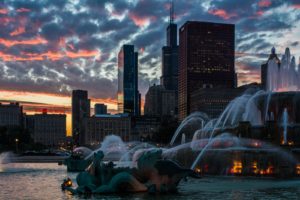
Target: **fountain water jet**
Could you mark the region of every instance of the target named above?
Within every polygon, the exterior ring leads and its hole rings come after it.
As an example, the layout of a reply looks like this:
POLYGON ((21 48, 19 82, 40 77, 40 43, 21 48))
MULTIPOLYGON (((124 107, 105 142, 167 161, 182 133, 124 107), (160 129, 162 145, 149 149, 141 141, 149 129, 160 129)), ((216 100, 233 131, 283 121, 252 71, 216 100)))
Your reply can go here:
POLYGON ((183 132, 181 140, 181 144, 187 143, 186 142, 186 137, 184 133, 183 132))
POLYGON ((180 125, 177 129, 172 138, 170 142, 171 147, 172 146, 176 140, 178 136, 181 132, 183 128, 192 123, 200 122, 201 128, 202 129, 205 124, 208 120, 209 119, 207 115, 204 113, 200 112, 196 112, 194 113, 193 113, 183 120, 180 125))
POLYGON ((270 91, 299 91, 300 87, 299 70, 296 65, 295 57, 292 57, 289 48, 286 48, 285 53, 280 61, 276 55, 275 47, 274 49, 273 47, 271 56, 268 62, 267 79, 267 90, 270 91))
POLYGON ((283 133, 283 144, 287 145, 286 144, 288 143, 287 138, 287 134, 288 118, 288 113, 287 108, 284 108, 283 116, 282 117, 283 133))

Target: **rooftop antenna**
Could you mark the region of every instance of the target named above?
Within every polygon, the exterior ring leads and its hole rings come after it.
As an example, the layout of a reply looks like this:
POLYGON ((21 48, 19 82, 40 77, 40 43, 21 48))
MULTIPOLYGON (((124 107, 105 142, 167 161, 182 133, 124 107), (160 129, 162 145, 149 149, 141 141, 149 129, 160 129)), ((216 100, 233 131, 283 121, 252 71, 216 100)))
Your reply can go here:
POLYGON ((174 1, 172 0, 170 0, 170 20, 169 18, 170 24, 172 24, 174 23, 174 1))

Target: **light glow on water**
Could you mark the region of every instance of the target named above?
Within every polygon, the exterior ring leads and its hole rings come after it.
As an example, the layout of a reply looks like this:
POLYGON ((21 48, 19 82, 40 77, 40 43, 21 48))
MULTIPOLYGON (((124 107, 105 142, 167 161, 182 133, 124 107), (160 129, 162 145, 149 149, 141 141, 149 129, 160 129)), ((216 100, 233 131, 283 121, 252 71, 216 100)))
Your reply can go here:
MULTIPOLYGON (((26 163, 28 164, 16 163, 14 164, 7 164, 7 168, 10 168, 10 171, 0 173, 0 189, 1 187, 0 199, 29 199, 33 200, 48 199, 71 199, 78 200, 83 198, 92 199, 117 200, 118 199, 134 199, 138 200, 145 199, 153 199, 153 196, 145 193, 137 194, 131 194, 119 196, 117 195, 96 195, 87 197, 72 195, 68 192, 61 190, 60 186, 65 178, 70 177, 74 184, 77 173, 68 173, 65 166, 59 166, 55 163, 50 164, 26 163)), ((163 195, 155 196, 155 198, 164 200, 197 199, 212 199, 210 200, 221 199, 226 200, 233 199, 237 200, 250 199, 297 199, 300 195, 300 180, 296 179, 287 180, 283 180, 267 178, 262 179, 237 177, 205 177, 201 179, 188 179, 187 181, 183 181, 179 184, 178 193, 167 195, 163 195)))

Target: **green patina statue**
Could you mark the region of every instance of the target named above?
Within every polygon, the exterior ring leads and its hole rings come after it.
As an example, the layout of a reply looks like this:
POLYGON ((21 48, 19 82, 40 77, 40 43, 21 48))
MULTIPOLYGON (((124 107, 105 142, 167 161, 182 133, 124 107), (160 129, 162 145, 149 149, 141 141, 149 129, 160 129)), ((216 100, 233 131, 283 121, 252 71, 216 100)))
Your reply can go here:
POLYGON ((177 186, 182 179, 188 176, 199 177, 191 170, 182 168, 176 163, 170 160, 162 160, 162 150, 158 149, 154 149, 142 152, 140 156, 137 160, 137 167, 135 168, 114 167, 113 162, 105 163, 102 160, 105 155, 101 151, 94 154, 93 162, 85 171, 78 174, 76 179, 78 186, 75 190, 66 184, 62 184, 62 188, 69 191, 73 194, 86 194, 90 193, 94 194, 121 193, 138 192, 161 193, 167 193, 176 190, 177 186))

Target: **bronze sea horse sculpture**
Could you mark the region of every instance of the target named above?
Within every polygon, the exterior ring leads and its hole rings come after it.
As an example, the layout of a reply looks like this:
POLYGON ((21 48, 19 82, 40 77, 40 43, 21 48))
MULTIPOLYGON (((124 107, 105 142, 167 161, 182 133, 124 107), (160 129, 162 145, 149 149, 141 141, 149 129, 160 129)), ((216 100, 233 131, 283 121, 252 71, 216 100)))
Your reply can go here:
POLYGON ((69 191, 73 194, 104 194, 144 192, 155 193, 168 193, 176 190, 180 180, 189 176, 196 178, 200 178, 193 170, 183 168, 174 161, 162 159, 162 149, 151 149, 143 152, 137 160, 137 167, 133 168, 125 167, 115 167, 112 162, 106 163, 102 161, 104 154, 100 151, 94 154, 93 162, 84 172, 80 172, 77 176, 76 179, 78 187, 75 189, 66 184, 62 184, 62 189, 69 191))

